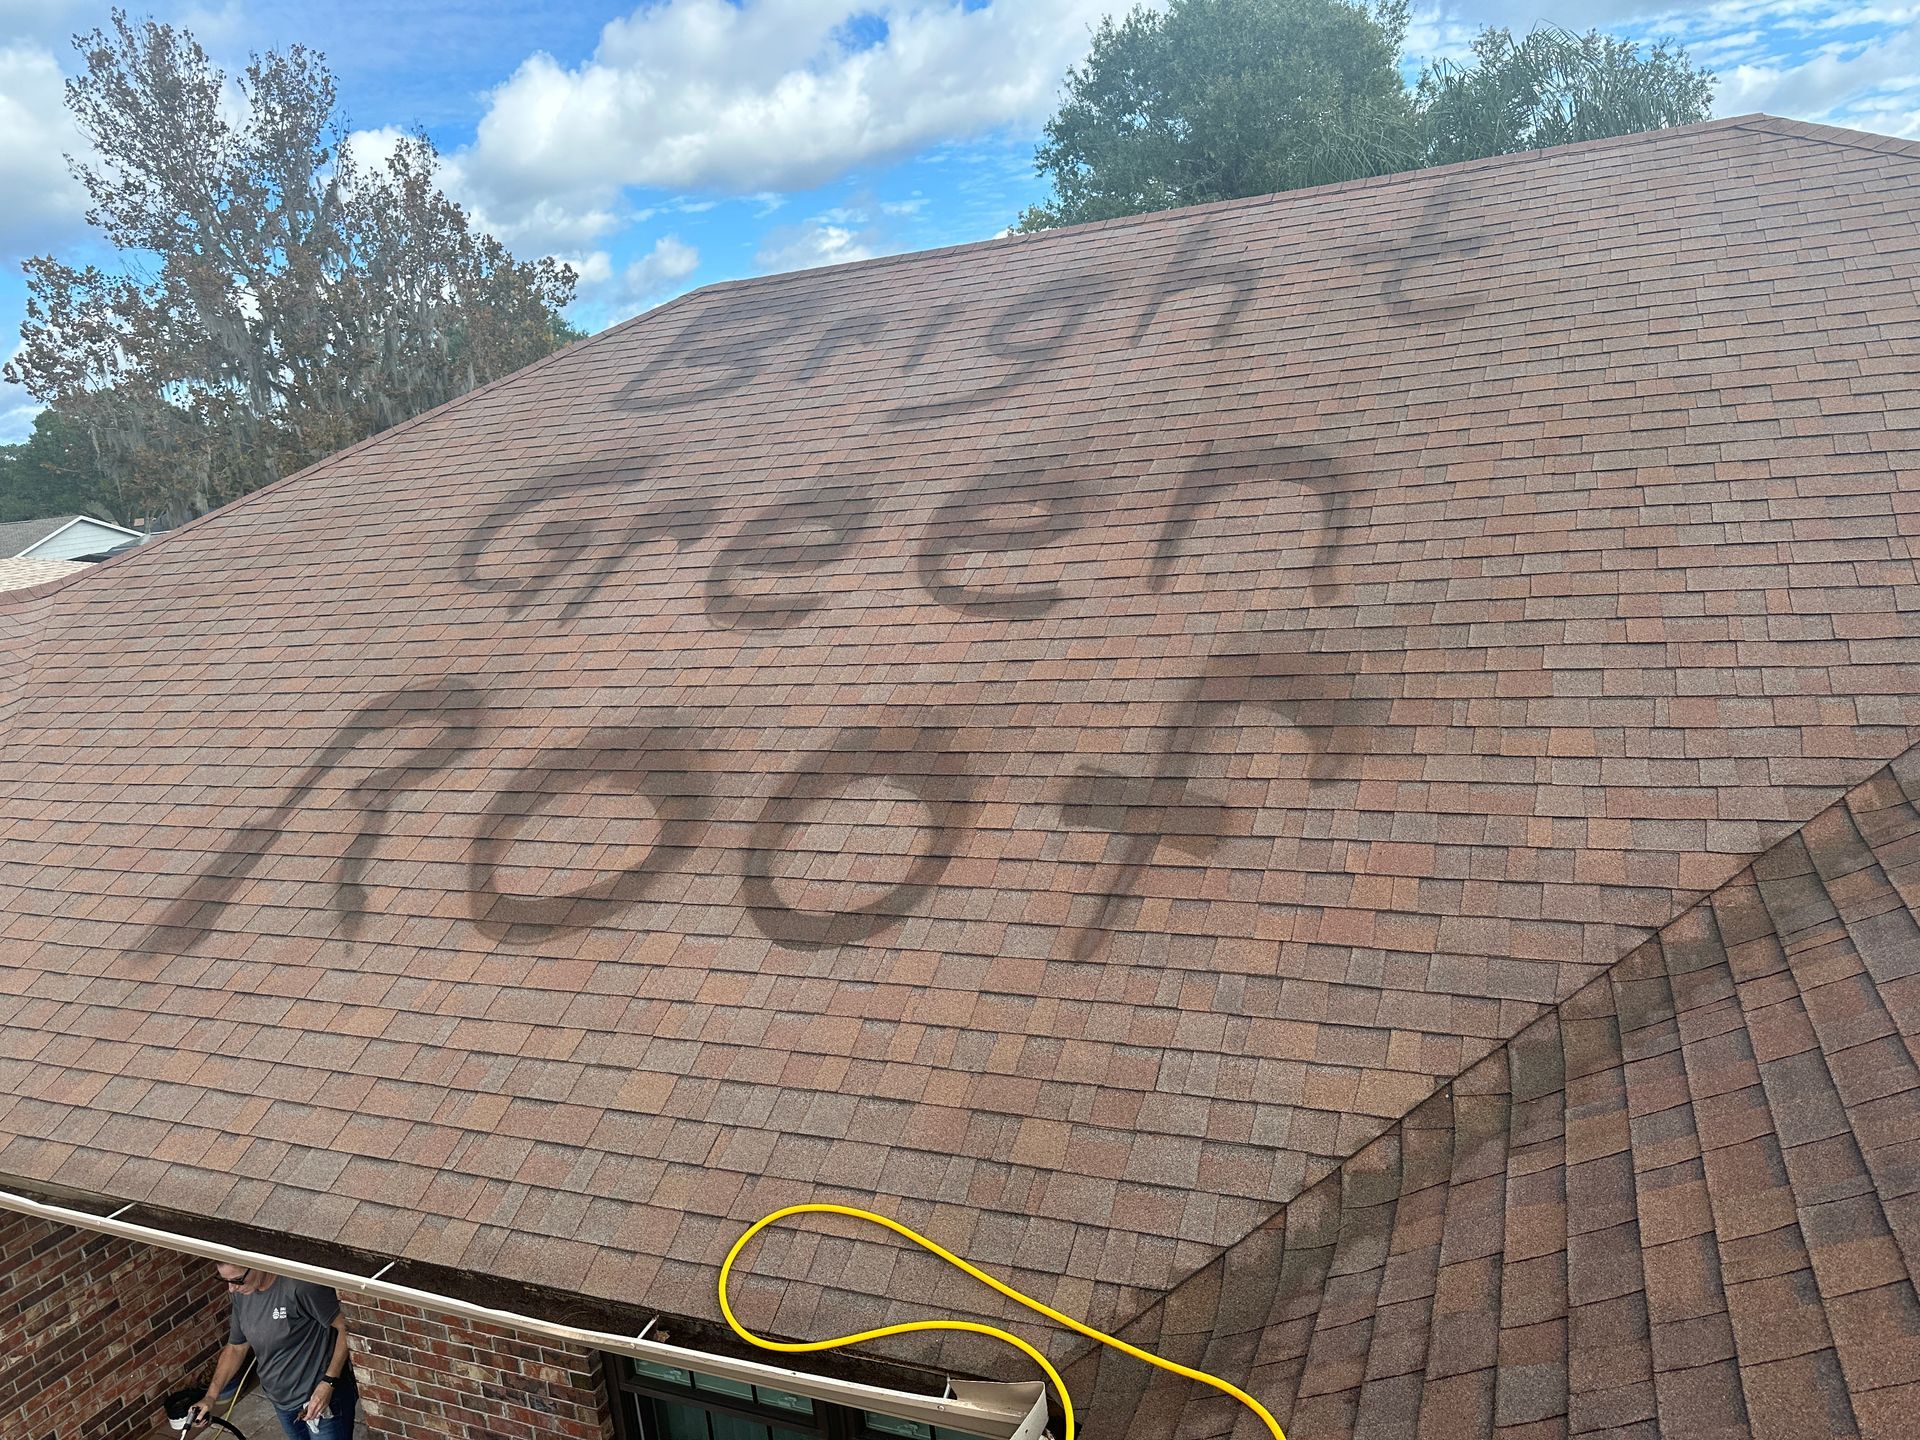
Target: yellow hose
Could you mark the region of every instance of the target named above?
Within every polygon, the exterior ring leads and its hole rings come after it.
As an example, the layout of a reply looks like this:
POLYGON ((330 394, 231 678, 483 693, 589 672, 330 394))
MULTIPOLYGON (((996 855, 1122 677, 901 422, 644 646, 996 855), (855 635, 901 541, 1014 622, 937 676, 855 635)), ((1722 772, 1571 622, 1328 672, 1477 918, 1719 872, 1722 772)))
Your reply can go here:
POLYGON ((254 1365, 256 1357, 250 1352, 246 1365, 236 1385, 233 1397, 230 1401, 224 1418, 230 1421, 234 1410, 239 1400, 244 1393, 244 1386, 254 1365))
POLYGON ((1219 1378, 1156 1356, 1070 1317, 1012 1288, 907 1226, 888 1217, 857 1208, 831 1204, 813 1203, 788 1206, 770 1213, 752 1225, 736 1240, 721 1267, 718 1281, 719 1303, 726 1322, 741 1339, 767 1350, 790 1354, 813 1353, 898 1335, 934 1331, 955 1331, 987 1335, 1017 1348, 1040 1367, 1059 1393, 1065 1424, 1065 1440, 1074 1440, 1075 1422, 1072 1399, 1060 1374, 1034 1346, 1008 1331, 981 1322, 932 1319, 902 1323, 816 1341, 782 1342, 759 1337, 740 1324, 727 1296, 731 1269, 745 1247, 764 1229, 784 1219, 810 1213, 845 1216, 877 1224, 913 1242, 1010 1299, 1082 1335, 1152 1365, 1227 1394, 1256 1414, 1275 1440, 1287 1440, 1280 1425, 1266 1408, 1244 1391, 1219 1378))

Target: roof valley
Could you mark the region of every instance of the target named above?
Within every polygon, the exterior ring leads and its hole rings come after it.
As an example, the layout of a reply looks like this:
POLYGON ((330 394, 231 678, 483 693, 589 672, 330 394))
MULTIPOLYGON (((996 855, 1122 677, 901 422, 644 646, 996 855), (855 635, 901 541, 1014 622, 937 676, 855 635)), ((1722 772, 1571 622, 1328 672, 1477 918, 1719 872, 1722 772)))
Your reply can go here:
MULTIPOLYGON (((1396 1436, 1438 1421, 1447 1436, 1490 1435, 1499 1427, 1557 1419, 1575 1434, 1656 1421, 1674 1434, 1687 1414, 1718 1414, 1741 1426, 1824 1404, 1838 1434, 1882 1434, 1920 1388, 1920 981, 1920 747, 1916 745, 1428 1100, 1261 1227, 1115 1333, 1199 1369, 1241 1376, 1302 1434, 1396 1436)), ((1226 1433, 1237 1417, 1219 1398, 1096 1347, 1081 1347, 1067 1378, 1096 1399, 1095 1433, 1226 1433)))

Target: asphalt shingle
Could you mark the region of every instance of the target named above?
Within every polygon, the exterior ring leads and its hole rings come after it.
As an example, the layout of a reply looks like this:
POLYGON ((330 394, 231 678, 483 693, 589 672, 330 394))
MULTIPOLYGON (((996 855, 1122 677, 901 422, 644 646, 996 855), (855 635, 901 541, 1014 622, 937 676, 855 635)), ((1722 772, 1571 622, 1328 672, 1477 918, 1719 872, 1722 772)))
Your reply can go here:
MULTIPOLYGON (((250 1222, 710 1317, 717 1264, 747 1222, 798 1199, 874 1204, 1098 1325, 1152 1313, 1234 1378, 1300 1401, 1303 1433, 1513 1433, 1725 1418, 1790 1390, 1890 1416, 1906 1370, 1904 1277, 1913 1209, 1915 977, 1911 803, 1888 765, 1920 727, 1914 149, 1753 116, 1701 127, 699 291, 104 565, 90 582, 0 602, 0 1173, 250 1222)), ((933 1263, 851 1231, 848 1245, 767 1241, 747 1318, 788 1333, 843 1331, 916 1315, 951 1282, 933 1263)), ((909 1340, 901 1352, 998 1372, 1011 1362, 968 1341, 909 1340)), ((1133 1434, 1183 1406, 1151 1390, 1133 1434)))

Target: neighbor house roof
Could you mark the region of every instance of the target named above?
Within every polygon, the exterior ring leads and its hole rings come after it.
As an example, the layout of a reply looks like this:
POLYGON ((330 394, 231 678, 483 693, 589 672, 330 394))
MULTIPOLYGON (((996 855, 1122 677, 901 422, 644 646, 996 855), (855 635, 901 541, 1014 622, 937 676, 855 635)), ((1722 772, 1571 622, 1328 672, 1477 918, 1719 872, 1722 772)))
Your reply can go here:
MULTIPOLYGON (((111 549, 139 542, 143 537, 141 532, 90 516, 69 514, 29 520, 0 523, 0 559, 31 556, 34 551, 64 533, 77 527, 89 532, 100 532, 103 547, 111 549)), ((90 547, 85 553, 96 553, 90 547)))
POLYGON ((0 557, 0 591, 20 589, 35 586, 88 569, 86 562, 63 560, 43 560, 0 557))
MULTIPOLYGON (((1912 1013, 1886 949, 1912 896, 1913 856, 1891 771, 1920 724, 1915 379, 1920 152, 1902 142, 1757 117, 698 291, 117 559, 93 581, 0 610, 0 1173, 709 1318, 727 1244, 762 1212, 803 1199, 876 1205, 1097 1326, 1138 1324, 1314 1416, 1309 1434, 1474 1434, 1564 1414, 1574 1430, 1730 1422, 1708 1382, 1857 1396, 1856 1420, 1920 1374, 1904 1338, 1856 1365, 1858 1313, 1912 1320, 1912 1013)), ((997 1303, 880 1237, 829 1226, 756 1244, 738 1305, 761 1330, 809 1336, 997 1303)), ((1020 1363, 967 1340, 915 1340, 893 1352, 1002 1374, 1020 1363)), ((1147 1404, 1100 1433, 1170 1434, 1147 1404)))
POLYGON ((79 516, 63 515, 20 521, 0 522, 0 558, 15 558, 36 544, 70 525, 79 516))

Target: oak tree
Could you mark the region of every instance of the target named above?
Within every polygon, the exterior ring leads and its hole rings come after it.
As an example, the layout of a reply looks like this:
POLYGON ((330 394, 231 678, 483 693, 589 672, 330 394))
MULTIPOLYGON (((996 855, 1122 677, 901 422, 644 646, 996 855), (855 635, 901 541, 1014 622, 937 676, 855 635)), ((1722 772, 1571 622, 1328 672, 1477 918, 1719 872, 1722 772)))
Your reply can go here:
POLYGON ((42 256, 26 262, 30 295, 21 348, 5 373, 84 432, 108 481, 155 518, 184 520, 544 355, 572 337, 558 312, 571 298, 575 276, 554 261, 518 262, 437 187, 435 149, 424 136, 406 137, 382 158, 361 158, 347 146, 333 79, 321 56, 300 46, 255 57, 232 84, 187 31, 154 22, 135 25, 116 9, 108 27, 75 39, 84 67, 67 85, 67 101, 96 153, 69 162, 91 198, 89 218, 121 256, 113 271, 42 256))
POLYGON ((1405 0, 1390 0, 1378 10, 1344 0, 1174 0, 1163 13, 1142 7, 1099 24, 1087 60, 1067 73, 1065 101, 1047 125, 1035 166, 1053 182, 1053 198, 1023 215, 1019 228, 1027 231, 1348 179, 1405 168, 1413 159, 1412 103, 1394 63, 1407 18, 1405 0))
POLYGON ((1407 26, 1406 0, 1172 0, 1163 12, 1140 7, 1097 28, 1087 60, 1067 73, 1064 97, 1036 154, 1036 170, 1052 183, 1053 197, 1023 214, 1018 228, 1030 230, 1271 192, 1705 120, 1709 113, 1714 77, 1690 64, 1684 51, 1661 43, 1646 49, 1611 36, 1541 28, 1517 40, 1503 28, 1482 31, 1467 63, 1435 62, 1408 85, 1397 59, 1407 26))

